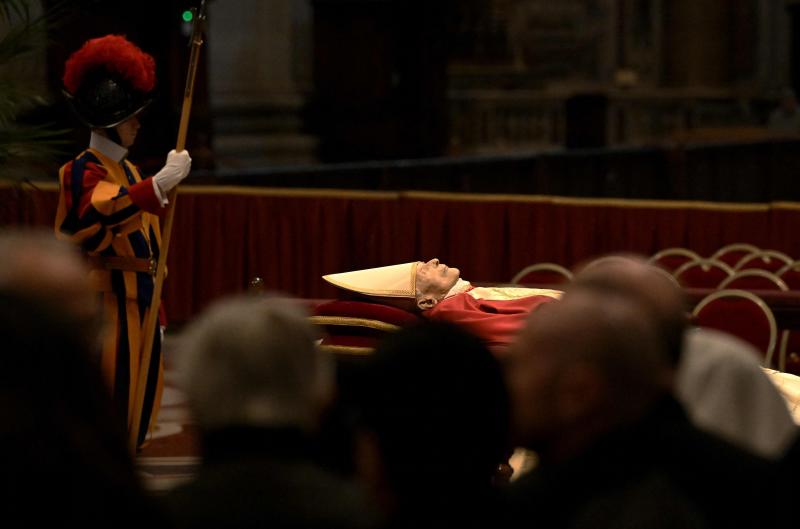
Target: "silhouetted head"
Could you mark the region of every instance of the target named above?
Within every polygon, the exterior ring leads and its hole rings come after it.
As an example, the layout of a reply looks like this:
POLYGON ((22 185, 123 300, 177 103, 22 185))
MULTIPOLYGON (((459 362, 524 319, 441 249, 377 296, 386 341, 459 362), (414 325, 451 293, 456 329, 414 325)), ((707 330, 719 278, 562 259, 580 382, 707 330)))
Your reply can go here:
POLYGON ((56 239, 50 231, 31 229, 16 229, 0 232, 0 289, 16 292, 26 297, 34 298, 70 322, 86 341, 87 345, 93 346, 97 342, 100 329, 100 321, 96 293, 90 287, 88 276, 89 270, 77 249, 73 245, 56 239))
POLYGON ((364 426, 374 440, 383 468, 383 476, 400 503, 410 504, 448 495, 447 491, 473 491, 488 488, 496 466, 509 457, 507 394, 501 370, 496 360, 479 339, 452 325, 438 322, 425 322, 392 335, 380 345, 366 368, 361 403, 364 426))
POLYGON ((569 288, 587 288, 596 290, 600 293, 606 292, 629 297, 651 314, 669 357, 675 367, 679 364, 684 332, 688 325, 687 304, 682 290, 675 280, 664 270, 648 263, 644 257, 635 255, 618 255, 596 261, 576 273, 569 288))
POLYGON ((23 525, 46 527, 65 525, 113 526, 119 523, 129 526, 159 525, 140 488, 125 440, 125 417, 115 416, 110 396, 101 378, 99 367, 90 354, 81 329, 74 325, 74 321, 42 298, 0 288, 0 334, 3 338, 3 353, 0 358, 0 445, 4 448, 0 460, 3 468, 0 489, 4 491, 3 520, 24 520, 23 525), (48 498, 48 508, 30 509, 44 497, 48 498))
POLYGON ((661 382, 667 362, 652 319, 628 298, 591 289, 576 288, 567 292, 560 302, 547 304, 532 314, 523 332, 511 348, 505 365, 511 398, 515 431, 519 443, 540 453, 543 459, 561 459, 579 452, 600 436, 621 424, 638 419, 649 404, 666 390, 661 382))
POLYGON ((333 386, 333 370, 331 358, 317 349, 314 343, 316 335, 305 314, 293 300, 276 298, 247 296, 222 300, 211 306, 187 328, 180 341, 178 355, 178 368, 183 386, 189 398, 199 424, 205 431, 233 426, 315 428, 321 412, 331 395, 333 386))

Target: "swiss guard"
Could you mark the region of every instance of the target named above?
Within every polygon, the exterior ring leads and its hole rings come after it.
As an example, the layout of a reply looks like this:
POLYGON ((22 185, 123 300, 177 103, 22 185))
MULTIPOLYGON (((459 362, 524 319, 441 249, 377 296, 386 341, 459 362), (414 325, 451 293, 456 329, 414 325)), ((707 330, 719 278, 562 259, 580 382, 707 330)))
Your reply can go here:
MULTIPOLYGON (((161 235, 158 215, 166 206, 168 193, 190 172, 191 158, 186 150, 168 152, 165 166, 153 176, 144 178, 135 165, 127 159, 128 148, 133 145, 140 127, 138 115, 151 103, 156 82, 154 58, 120 35, 109 35, 88 41, 67 59, 63 79, 65 96, 74 112, 91 131, 89 147, 61 168, 59 173, 60 193, 55 225, 56 236, 79 246, 86 255, 90 268, 90 282, 98 294, 106 326, 102 344, 101 368, 121 417, 126 417, 128 431, 132 430, 143 338, 146 334, 144 327, 154 290, 154 277, 159 254, 161 235)), ((160 332, 153 332, 154 340, 147 378, 144 403, 138 428, 137 446, 141 446, 155 424, 161 398, 163 375, 160 332)))

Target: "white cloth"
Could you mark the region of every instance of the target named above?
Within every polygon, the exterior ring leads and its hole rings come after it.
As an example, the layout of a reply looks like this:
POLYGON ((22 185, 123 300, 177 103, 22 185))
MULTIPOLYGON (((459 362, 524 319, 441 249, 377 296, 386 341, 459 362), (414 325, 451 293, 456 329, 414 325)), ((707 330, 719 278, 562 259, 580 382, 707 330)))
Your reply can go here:
POLYGON ((790 373, 782 372, 767 368, 762 368, 780 392, 787 404, 795 422, 800 425, 800 377, 790 373))
POLYGON ((459 278, 456 283, 448 292, 445 297, 445 299, 461 293, 469 289, 472 286, 469 282, 459 278))
POLYGON ((467 293, 476 300, 488 300, 493 301, 514 300, 534 296, 547 296, 556 299, 560 299, 564 292, 557 290, 522 287, 477 287, 467 293))
POLYGON ((797 434, 798 429, 781 394, 759 364, 759 353, 749 344, 731 335, 710 329, 697 329, 687 331, 676 383, 676 396, 683 404, 691 420, 700 428, 723 438, 745 449, 767 458, 776 459, 782 456, 797 434))

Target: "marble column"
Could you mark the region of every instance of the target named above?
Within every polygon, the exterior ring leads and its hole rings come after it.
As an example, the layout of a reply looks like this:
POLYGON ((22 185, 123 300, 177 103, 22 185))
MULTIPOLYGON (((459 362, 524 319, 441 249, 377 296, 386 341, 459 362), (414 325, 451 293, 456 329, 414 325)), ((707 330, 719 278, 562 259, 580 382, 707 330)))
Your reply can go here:
POLYGON ((790 21, 790 31, 789 42, 790 50, 789 54, 790 62, 790 81, 795 93, 800 93, 800 0, 786 0, 786 9, 788 13, 790 21))
POLYGON ((316 144, 314 138, 303 133, 301 114, 311 80, 311 9, 309 0, 227 0, 209 5, 209 80, 210 102, 215 118, 215 153, 220 167, 246 167, 314 161, 316 144))

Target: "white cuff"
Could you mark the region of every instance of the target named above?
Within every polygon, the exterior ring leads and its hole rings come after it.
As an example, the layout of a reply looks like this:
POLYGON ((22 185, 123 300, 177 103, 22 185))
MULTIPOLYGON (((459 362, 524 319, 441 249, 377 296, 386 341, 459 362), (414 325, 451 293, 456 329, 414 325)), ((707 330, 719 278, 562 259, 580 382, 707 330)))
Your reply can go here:
POLYGON ((167 205, 169 203, 167 198, 158 185, 155 178, 152 178, 152 182, 155 194, 158 199, 161 203, 162 207, 167 205))

